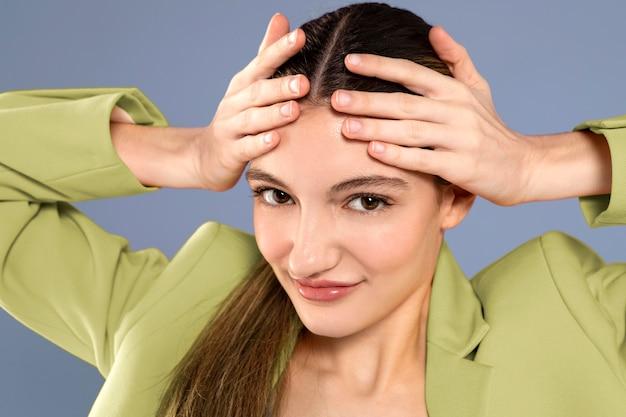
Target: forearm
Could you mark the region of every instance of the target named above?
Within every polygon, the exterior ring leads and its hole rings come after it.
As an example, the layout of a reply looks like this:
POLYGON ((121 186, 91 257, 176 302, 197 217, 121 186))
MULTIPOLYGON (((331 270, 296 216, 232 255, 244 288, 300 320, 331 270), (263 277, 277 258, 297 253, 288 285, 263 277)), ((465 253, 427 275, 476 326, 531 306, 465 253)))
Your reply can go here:
POLYGON ((141 183, 147 186, 151 186, 175 188, 201 188, 195 170, 194 139, 204 128, 158 127, 123 123, 111 122, 110 127, 112 142, 120 158, 141 183))
POLYGON ((528 192, 525 202, 550 200, 579 197, 583 196, 608 194, 611 190, 612 173, 610 152, 605 136, 587 130, 582 131, 568 132, 550 135, 530 135, 526 137, 536 145, 530 169, 528 192))

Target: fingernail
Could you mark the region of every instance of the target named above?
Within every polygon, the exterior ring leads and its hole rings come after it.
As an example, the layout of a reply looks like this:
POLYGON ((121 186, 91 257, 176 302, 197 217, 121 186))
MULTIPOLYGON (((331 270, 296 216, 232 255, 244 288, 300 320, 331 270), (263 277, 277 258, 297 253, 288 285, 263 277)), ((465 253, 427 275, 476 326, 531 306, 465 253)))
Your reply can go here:
POLYGON ((272 141, 272 134, 270 131, 269 133, 265 133, 263 136, 263 142, 266 144, 270 144, 272 141))
POLYGON ((297 36, 297 28, 288 35, 288 42, 293 45, 295 43, 297 36))
POLYGON ((347 93, 343 91, 339 91, 337 94, 337 100, 339 105, 344 106, 349 104, 351 100, 350 94, 347 93))
POLYGON ((347 128, 349 133, 353 133, 358 131, 361 129, 362 125, 358 120, 354 119, 348 119, 347 124, 347 128))
POLYGON ((349 62, 354 65, 358 65, 361 63, 361 59, 360 55, 356 54, 349 54, 348 57, 349 62))
POLYGON ((385 148, 385 146, 384 145, 380 143, 374 142, 372 148, 373 146, 373 151, 376 153, 383 153, 385 148))
POLYGON ((293 77, 289 82, 289 87, 292 92, 296 94, 298 94, 300 91, 300 84, 298 78, 299 77, 293 77))
POLYGON ((280 112, 283 116, 287 117, 291 116, 291 102, 289 102, 280 107, 280 112))

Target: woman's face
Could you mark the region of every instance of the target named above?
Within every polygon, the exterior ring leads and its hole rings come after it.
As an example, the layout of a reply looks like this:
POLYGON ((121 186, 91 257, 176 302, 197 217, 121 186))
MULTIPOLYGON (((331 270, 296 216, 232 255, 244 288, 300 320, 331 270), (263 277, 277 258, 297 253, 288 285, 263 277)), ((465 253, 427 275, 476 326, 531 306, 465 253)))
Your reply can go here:
POLYGON ((368 142, 344 138, 341 133, 341 125, 345 116, 329 107, 301 104, 301 114, 295 122, 278 129, 281 139, 276 148, 252 161, 247 176, 251 189, 267 187, 254 201, 254 226, 257 245, 287 293, 304 325, 314 334, 332 337, 343 337, 360 331, 384 319, 412 295, 430 283, 442 237, 442 226, 446 217, 440 204, 432 175, 405 170, 385 164, 369 156, 367 150, 368 142), (315 301, 305 298, 299 291, 295 279, 306 277, 317 282, 321 279, 360 284, 344 297, 330 301, 315 301), (393 178, 379 184, 356 183, 333 191, 333 186, 361 176, 393 178), (257 174, 261 171, 280 181, 281 185, 257 174), (376 195, 378 199, 358 197, 359 193, 376 195))

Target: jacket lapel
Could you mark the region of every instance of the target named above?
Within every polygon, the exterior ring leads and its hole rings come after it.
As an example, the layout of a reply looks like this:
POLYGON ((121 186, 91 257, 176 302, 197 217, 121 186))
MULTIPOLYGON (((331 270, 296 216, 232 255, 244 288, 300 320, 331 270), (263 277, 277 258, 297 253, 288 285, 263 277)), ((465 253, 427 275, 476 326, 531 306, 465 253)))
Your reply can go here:
MULTIPOLYGON (((483 317, 481 304, 470 283, 456 261, 446 242, 443 239, 432 284, 427 323, 427 336, 425 390, 426 404, 429 417, 485 417, 490 396, 490 383, 493 370, 492 366, 474 361, 472 353, 489 330, 489 326, 483 317)), ((283 351, 274 375, 274 384, 286 367, 297 341, 295 336, 289 342, 283 351)))
POLYGON ((482 417, 486 416, 490 393, 490 383, 494 367, 473 361, 473 352, 489 330, 489 326, 483 317, 481 304, 470 283, 456 261, 445 240, 443 240, 432 284, 427 326, 426 372, 425 392, 426 401, 429 417, 482 417))

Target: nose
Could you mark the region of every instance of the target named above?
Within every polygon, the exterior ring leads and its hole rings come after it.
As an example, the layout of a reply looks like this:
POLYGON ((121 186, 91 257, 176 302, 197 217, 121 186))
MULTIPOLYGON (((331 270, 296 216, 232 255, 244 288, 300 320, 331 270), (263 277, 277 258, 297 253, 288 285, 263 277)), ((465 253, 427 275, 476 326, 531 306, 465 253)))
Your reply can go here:
POLYGON ((302 278, 320 275, 336 266, 339 260, 340 256, 335 233, 335 228, 332 223, 317 215, 306 217, 301 217, 294 236, 292 248, 289 254, 288 267, 291 277, 302 278))

